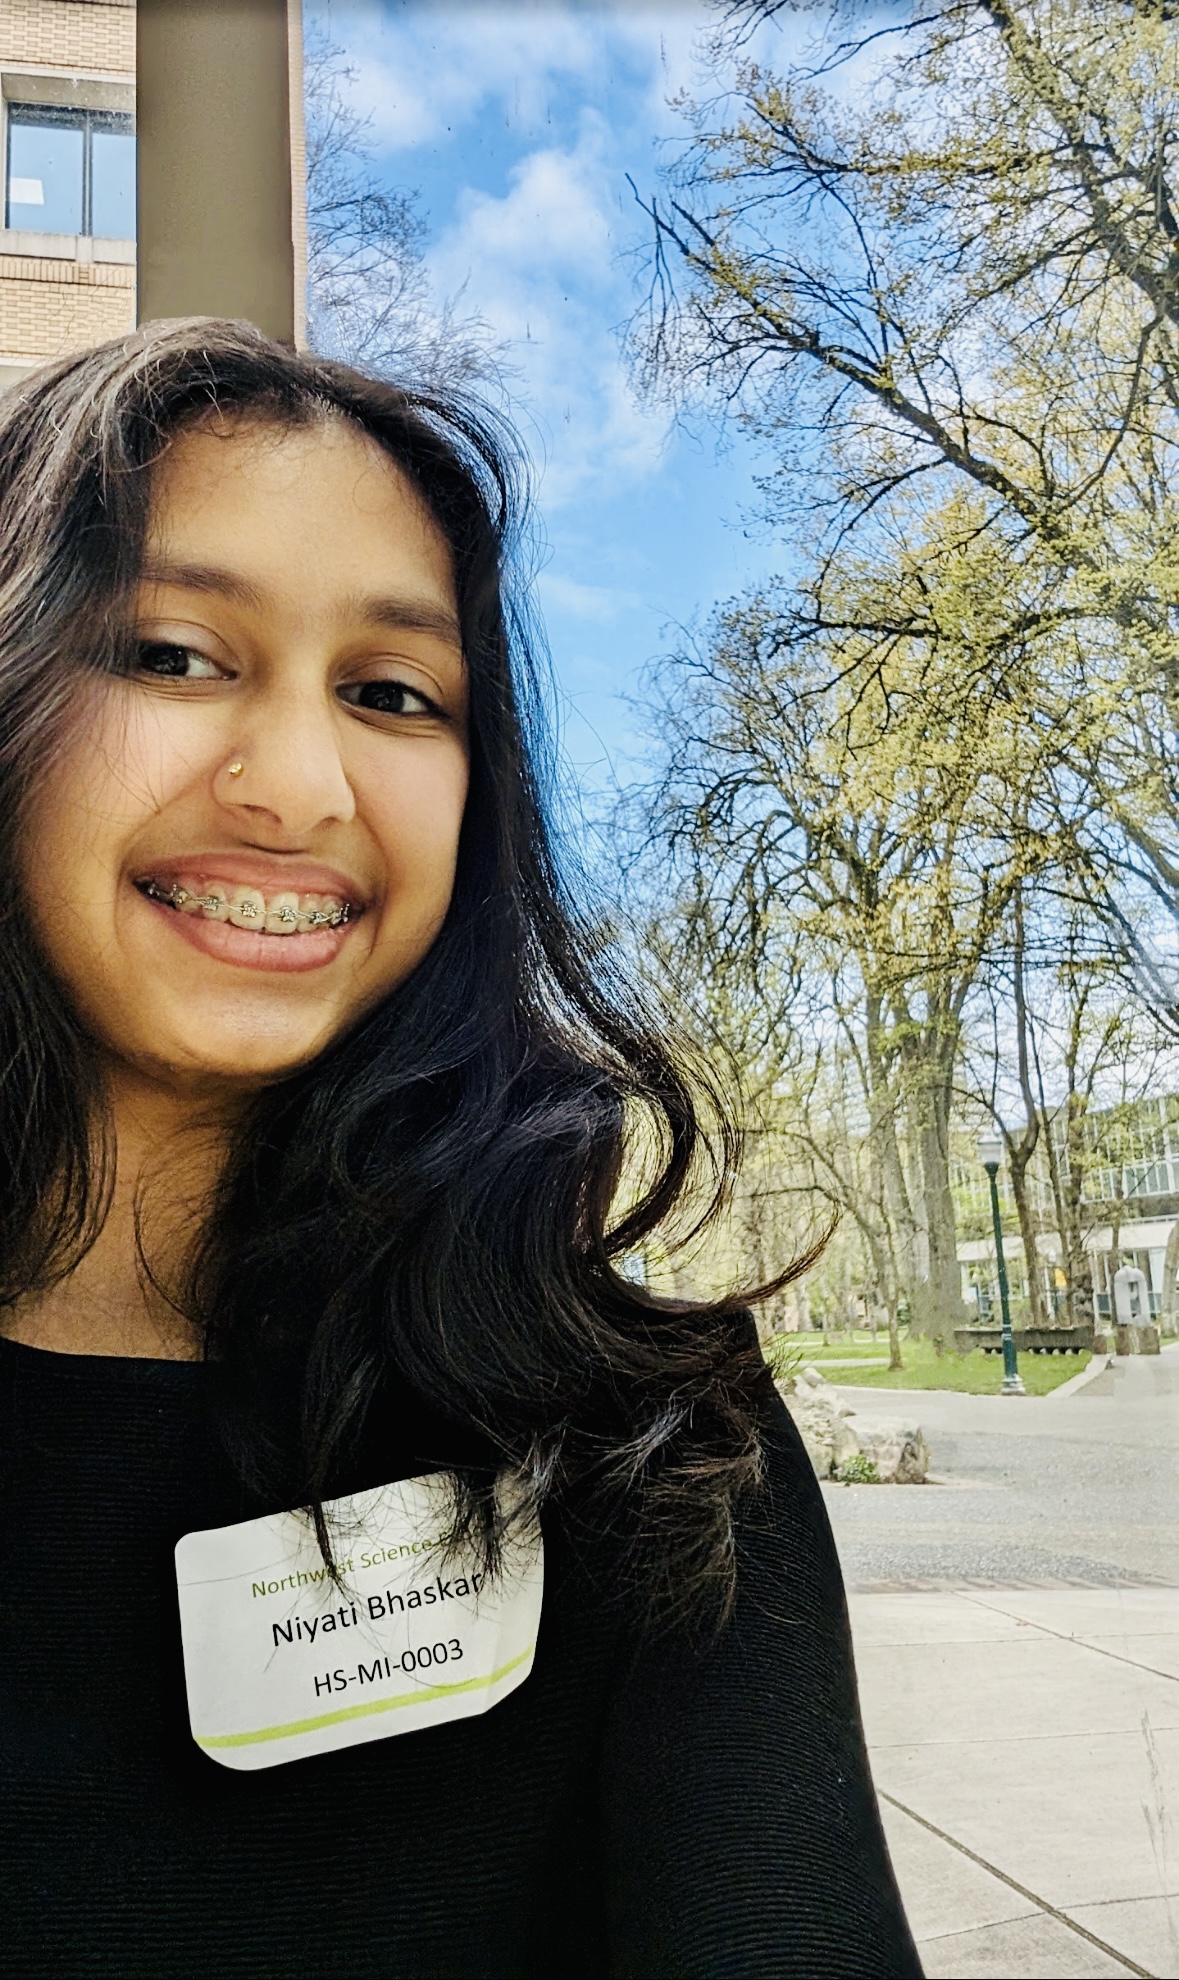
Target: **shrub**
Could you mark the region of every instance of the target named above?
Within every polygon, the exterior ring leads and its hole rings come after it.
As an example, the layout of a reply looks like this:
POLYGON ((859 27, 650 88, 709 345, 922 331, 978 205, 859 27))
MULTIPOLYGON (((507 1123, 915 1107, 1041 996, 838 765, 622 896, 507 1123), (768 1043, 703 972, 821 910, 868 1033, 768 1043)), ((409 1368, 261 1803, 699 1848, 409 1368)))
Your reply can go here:
POLYGON ((857 1452, 841 1464, 835 1474, 838 1481, 850 1484, 878 1484, 880 1481, 875 1461, 863 1453, 857 1452))

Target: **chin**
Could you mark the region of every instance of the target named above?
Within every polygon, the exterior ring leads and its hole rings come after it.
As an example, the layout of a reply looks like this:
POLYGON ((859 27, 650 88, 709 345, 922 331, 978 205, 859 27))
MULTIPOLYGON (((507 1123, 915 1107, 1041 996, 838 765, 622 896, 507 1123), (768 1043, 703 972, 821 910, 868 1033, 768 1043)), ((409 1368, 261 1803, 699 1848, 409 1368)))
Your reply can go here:
POLYGON ((339 1034, 340 1026, 287 1036, 243 1036, 240 1029, 221 1039, 207 1031, 199 1038, 178 1038, 161 1052, 158 1043, 152 1050, 117 1055, 133 1061, 142 1073, 165 1084, 243 1088, 262 1088, 297 1072, 314 1062, 339 1034))

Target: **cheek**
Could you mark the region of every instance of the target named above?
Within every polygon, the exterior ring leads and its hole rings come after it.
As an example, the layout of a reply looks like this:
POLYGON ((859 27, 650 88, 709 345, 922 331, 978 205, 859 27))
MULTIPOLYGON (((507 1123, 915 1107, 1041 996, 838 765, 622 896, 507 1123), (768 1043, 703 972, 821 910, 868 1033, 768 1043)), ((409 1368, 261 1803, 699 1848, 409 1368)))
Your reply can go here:
POLYGON ((106 683, 81 716, 74 734, 48 772, 34 806, 33 838, 40 843, 67 842, 77 854, 116 862, 121 841, 192 781, 198 754, 184 711, 149 705, 118 681, 106 683))
POLYGON ((29 810, 24 838, 23 876, 32 910, 52 944, 67 911, 73 939, 106 946, 128 849, 140 827, 192 781, 197 754, 189 724, 167 719, 185 711, 148 706, 119 681, 108 681, 87 692, 72 733, 41 780, 29 810))
POLYGON ((112 683, 97 726, 98 739, 88 781, 92 801, 101 816, 138 821, 162 809, 194 783, 217 758, 219 712, 204 706, 148 699, 129 684, 112 683))
POLYGON ((384 913, 394 918, 412 908, 441 918, 450 900, 469 774, 465 752, 458 744, 430 753, 409 753, 393 774, 374 784, 371 801, 366 807, 371 829, 379 844, 388 882, 384 913))

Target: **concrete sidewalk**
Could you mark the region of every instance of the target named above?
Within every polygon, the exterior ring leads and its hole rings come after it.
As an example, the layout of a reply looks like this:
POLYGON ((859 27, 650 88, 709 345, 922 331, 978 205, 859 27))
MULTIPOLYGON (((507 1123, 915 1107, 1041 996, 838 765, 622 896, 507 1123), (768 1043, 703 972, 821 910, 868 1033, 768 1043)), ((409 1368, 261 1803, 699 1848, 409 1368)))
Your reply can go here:
POLYGON ((996 1587, 851 1596, 861 1692, 875 1776, 897 1872, 930 1980, 972 1980, 972 1976, 1092 1979, 1115 1975, 1179 1976, 1179 1587, 1007 1589, 996 1587))

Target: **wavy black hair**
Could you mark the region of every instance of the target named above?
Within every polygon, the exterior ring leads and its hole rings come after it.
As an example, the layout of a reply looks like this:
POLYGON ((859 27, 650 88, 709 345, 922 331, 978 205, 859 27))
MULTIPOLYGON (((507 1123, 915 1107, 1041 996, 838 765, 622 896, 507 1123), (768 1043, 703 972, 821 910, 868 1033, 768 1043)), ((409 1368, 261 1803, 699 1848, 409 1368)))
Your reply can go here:
MULTIPOLYGON (((557 869, 535 765, 540 720, 525 623, 506 582, 520 509, 512 446, 477 412, 269 342, 248 325, 205 320, 152 326, 45 368, 0 399, 0 851, 18 874, 24 798, 67 727, 80 671, 125 667, 129 597, 141 564, 155 466, 177 433, 212 416, 289 427, 345 419, 377 442, 417 489, 451 547, 470 694, 471 772, 453 899, 440 935, 412 976, 305 1069, 261 1094, 240 1126, 177 1300, 200 1324, 221 1385, 226 1436, 241 1477, 262 1502, 312 1506, 325 1549, 324 1497, 389 1475, 392 1451, 455 1470, 455 1533, 497 1556, 496 1469, 513 1466, 534 1505, 561 1493, 593 1524, 615 1523, 655 1604, 683 1611, 732 1592, 734 1503, 759 1475, 759 1424, 768 1382, 742 1302, 658 1299, 617 1266, 704 1190, 706 1216, 721 1202, 738 1144, 724 1108, 571 905, 557 869), (624 1209, 617 1207, 624 1170, 645 1172, 624 1209)), ((60 1279, 94 1240, 109 1202, 109 1135, 96 1053, 39 953, 11 883, 0 910, 0 1300, 10 1301, 60 1279)))

